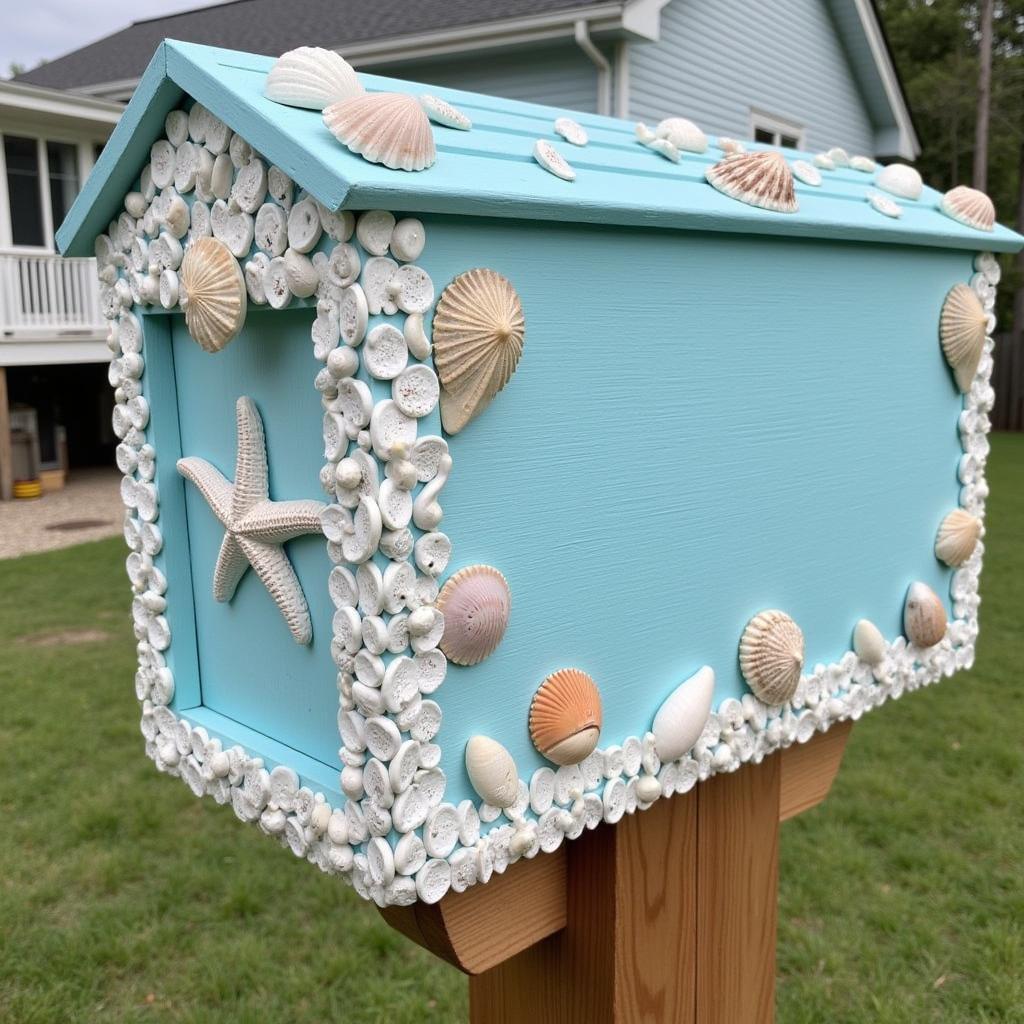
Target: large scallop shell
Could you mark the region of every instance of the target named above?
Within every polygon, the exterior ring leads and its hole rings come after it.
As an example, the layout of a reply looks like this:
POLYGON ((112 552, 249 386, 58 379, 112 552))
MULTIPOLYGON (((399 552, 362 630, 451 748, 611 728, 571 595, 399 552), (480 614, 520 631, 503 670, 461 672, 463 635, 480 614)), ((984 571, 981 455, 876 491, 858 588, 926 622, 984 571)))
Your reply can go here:
POLYGON ((529 712, 529 732, 534 746, 548 759, 559 765, 577 764, 586 759, 596 747, 602 722, 602 713, 600 695, 596 683, 587 673, 575 668, 557 670, 544 680, 534 695, 529 712))
POLYGON ((519 780, 516 765, 511 755, 500 743, 484 735, 474 735, 467 743, 465 754, 466 769, 471 783, 478 794, 492 807, 507 808, 515 804, 518 797, 519 780))
POLYGON ((904 608, 904 629, 907 639, 918 648, 927 648, 938 644, 944 637, 947 627, 947 620, 945 608, 937 594, 923 582, 914 582, 908 590, 904 608))
POLYGON ((964 393, 969 391, 981 359, 986 335, 987 317, 980 301, 971 288, 961 282, 951 288, 943 303, 940 319, 940 341, 947 361, 953 371, 958 388, 964 393))
POLYGON ((755 695, 769 705, 780 705, 791 699, 797 688, 804 661, 804 636, 796 622, 782 611, 766 610, 755 615, 746 626, 739 645, 739 657, 742 674, 755 695))
POLYGON ((238 262, 223 242, 209 236, 196 239, 188 248, 181 265, 179 278, 180 300, 189 334, 207 352, 216 352, 224 348, 240 331, 245 321, 247 302, 247 293, 244 278, 238 262))
POLYGON ((336 138, 349 149, 369 161, 395 169, 418 171, 431 166, 437 157, 432 130, 426 114, 416 98, 400 93, 374 93, 356 96, 331 105, 323 111, 324 123, 336 138))
POLYGON ((771 150, 727 155, 724 159, 707 169, 705 176, 710 184, 724 194, 752 206, 783 213, 792 213, 798 210, 791 169, 782 155, 771 150))
POLYGON ((983 231, 992 231, 995 223, 995 209, 991 199, 983 192, 964 186, 959 186, 950 190, 943 195, 940 206, 943 213, 964 225, 983 231))
POLYGON ((915 200, 920 197, 923 189, 923 182, 920 173, 914 168, 905 164, 895 163, 883 167, 879 172, 875 181, 876 186, 890 194, 904 199, 915 200))
POLYGON ((318 47, 303 46, 284 53, 276 62, 267 75, 264 92, 268 99, 286 105, 321 110, 332 104, 363 93, 363 87, 359 82, 354 69, 337 52, 318 47))
POLYGON ((655 716, 652 726, 657 754, 663 763, 674 761, 690 750, 700 737, 710 713, 715 681, 714 671, 708 666, 704 666, 676 688, 662 704, 655 716))
POLYGON ((440 402, 443 427, 448 433, 455 434, 480 413, 511 378, 523 350, 525 322, 520 300, 511 282, 493 270, 478 268, 458 276, 441 294, 433 319, 434 360, 442 388, 440 402))
POLYGON ((982 525, 980 519, 963 509, 957 508, 950 512, 943 520, 938 531, 935 544, 935 554, 942 561, 953 568, 961 566, 969 560, 974 551, 981 533, 982 525))
POLYGON ((437 598, 436 607, 444 615, 445 629, 439 646, 448 659, 456 664, 467 666, 477 664, 493 653, 503 638, 510 615, 510 591, 506 578, 496 569, 486 565, 473 565, 459 571, 448 579, 437 598))

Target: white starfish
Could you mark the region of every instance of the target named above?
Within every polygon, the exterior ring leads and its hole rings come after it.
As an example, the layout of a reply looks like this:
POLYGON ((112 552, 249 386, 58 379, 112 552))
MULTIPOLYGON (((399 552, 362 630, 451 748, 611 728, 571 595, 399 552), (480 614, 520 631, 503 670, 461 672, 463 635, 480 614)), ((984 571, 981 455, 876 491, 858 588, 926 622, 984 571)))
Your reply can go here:
POLYGON ((261 417, 253 401, 244 395, 237 400, 237 457, 234 483, 230 482, 210 463, 198 457, 181 458, 177 464, 178 472, 194 484, 226 530, 214 571, 213 596, 219 602, 229 601, 250 564, 276 603, 297 643, 308 644, 313 637, 310 616, 301 585, 282 547, 283 543, 301 535, 321 532, 320 516, 325 504, 314 500, 272 501, 269 497, 268 471, 265 438, 261 417))

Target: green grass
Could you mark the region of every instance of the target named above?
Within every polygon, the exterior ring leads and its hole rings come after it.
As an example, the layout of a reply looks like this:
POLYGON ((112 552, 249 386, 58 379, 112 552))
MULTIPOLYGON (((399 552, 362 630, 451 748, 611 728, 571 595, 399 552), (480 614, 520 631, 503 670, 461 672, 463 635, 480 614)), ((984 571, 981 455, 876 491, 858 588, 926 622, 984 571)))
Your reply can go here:
MULTIPOLYGON (((121 542, 110 541, 0 564, 0 1020, 16 1022, 136 1021, 319 1022, 452 1022, 466 1019, 465 979, 387 928, 376 912, 337 879, 327 878, 234 819, 231 810, 195 799, 182 784, 159 775, 143 755, 132 688, 133 660, 121 542)), ((980 652, 975 670, 869 714, 854 729, 841 774, 827 803, 783 828, 779 942, 779 1021, 785 1024, 1024 1022, 1024 705, 1019 679, 1024 650, 1019 611, 1024 573, 1024 436, 1000 436, 990 465, 991 499, 980 652)))

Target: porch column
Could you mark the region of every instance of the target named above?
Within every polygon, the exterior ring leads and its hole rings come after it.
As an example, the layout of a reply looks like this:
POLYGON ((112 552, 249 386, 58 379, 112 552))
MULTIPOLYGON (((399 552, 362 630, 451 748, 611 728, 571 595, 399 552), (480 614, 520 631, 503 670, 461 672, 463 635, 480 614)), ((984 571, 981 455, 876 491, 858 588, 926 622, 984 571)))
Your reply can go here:
POLYGON ((7 501, 12 499, 13 486, 11 432, 6 371, 6 367, 0 365, 0 501, 7 501))

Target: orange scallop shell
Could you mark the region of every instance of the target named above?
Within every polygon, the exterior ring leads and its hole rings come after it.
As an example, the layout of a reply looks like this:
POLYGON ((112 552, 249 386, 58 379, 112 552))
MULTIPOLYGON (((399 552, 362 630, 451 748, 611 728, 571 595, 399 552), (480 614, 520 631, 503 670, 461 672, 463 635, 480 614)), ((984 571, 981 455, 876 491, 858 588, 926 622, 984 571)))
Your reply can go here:
POLYGON ((547 758, 557 764, 568 765, 582 762, 596 747, 602 722, 602 712, 600 695, 597 685, 587 673, 575 668, 557 670, 545 679, 534 695, 529 712, 529 731, 535 747, 547 758))

